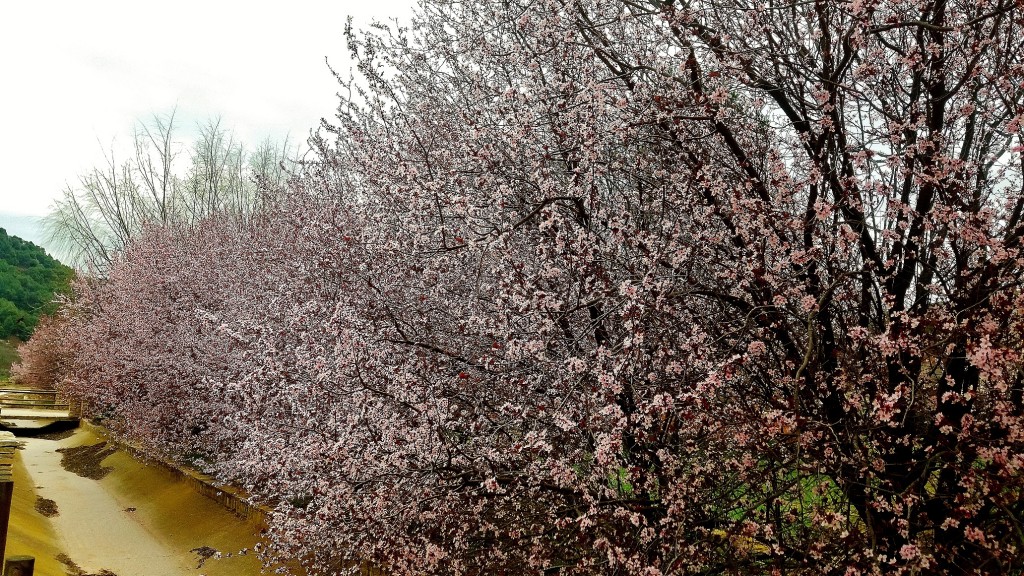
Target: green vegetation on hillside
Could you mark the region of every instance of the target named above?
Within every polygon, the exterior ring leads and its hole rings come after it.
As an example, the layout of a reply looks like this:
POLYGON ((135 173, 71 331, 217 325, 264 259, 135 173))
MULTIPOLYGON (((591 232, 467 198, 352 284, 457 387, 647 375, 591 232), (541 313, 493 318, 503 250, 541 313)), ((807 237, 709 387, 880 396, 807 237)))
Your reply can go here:
POLYGON ((53 312, 53 301, 55 293, 66 292, 74 273, 71 269, 48 255, 42 248, 15 236, 8 235, 5 229, 0 228, 0 338, 17 337, 24 340, 30 336, 41 314, 53 312))
POLYGON ((0 339, 0 383, 10 379, 10 369, 13 363, 21 361, 16 350, 21 341, 15 337, 8 337, 10 338, 0 339))

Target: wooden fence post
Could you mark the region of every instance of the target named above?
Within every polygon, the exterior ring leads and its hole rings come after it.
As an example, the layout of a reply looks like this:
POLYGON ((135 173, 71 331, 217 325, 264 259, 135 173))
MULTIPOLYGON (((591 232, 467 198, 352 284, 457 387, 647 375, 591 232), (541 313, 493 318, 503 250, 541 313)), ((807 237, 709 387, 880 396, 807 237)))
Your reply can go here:
POLYGON ((0 561, 2 561, 5 553, 6 547, 10 511, 13 495, 13 481, 9 480, 0 480, 0 561))
POLYGON ((5 563, 3 576, 33 576, 34 570, 34 557, 30 556, 11 556, 5 563))
POLYGON ((17 440, 11 432, 0 432, 0 561, 2 561, 5 553, 11 505, 13 496, 13 462, 17 445, 17 440))

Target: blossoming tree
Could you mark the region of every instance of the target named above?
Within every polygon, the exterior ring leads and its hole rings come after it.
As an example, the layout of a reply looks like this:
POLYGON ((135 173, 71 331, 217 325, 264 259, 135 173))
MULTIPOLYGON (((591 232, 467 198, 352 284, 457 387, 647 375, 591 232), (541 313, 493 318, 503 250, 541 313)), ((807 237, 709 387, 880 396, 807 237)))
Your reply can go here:
POLYGON ((396 574, 1007 573, 1024 563, 1022 312, 1022 142, 1024 60, 1019 43, 1024 7, 1006 0, 809 2, 544 0, 540 2, 424 1, 412 26, 349 35, 360 70, 304 174, 265 218, 241 224, 213 219, 193 231, 144 234, 112 268, 108 282, 91 285, 79 321, 87 340, 76 362, 97 376, 79 389, 101 397, 126 434, 178 455, 200 452, 219 473, 277 508, 272 527, 277 551, 331 574, 371 561, 396 574))

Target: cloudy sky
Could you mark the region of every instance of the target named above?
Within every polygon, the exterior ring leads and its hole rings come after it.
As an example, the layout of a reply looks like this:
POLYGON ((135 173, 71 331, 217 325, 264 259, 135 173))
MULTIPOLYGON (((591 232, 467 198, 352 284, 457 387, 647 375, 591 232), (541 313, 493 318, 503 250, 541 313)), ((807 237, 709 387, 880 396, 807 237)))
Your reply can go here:
POLYGON ((129 142, 134 122, 177 108, 178 121, 192 125, 217 116, 245 142, 257 143, 267 137, 303 139, 322 117, 331 117, 337 102, 337 87, 325 64, 325 57, 339 72, 349 68, 343 34, 346 17, 352 15, 357 25, 409 15, 413 0, 377 0, 372 2, 297 0, 272 4, 217 0, 178 0, 171 2, 136 0, 35 0, 0 4, 0 172, 0 216, 42 216, 57 195, 81 173, 104 162, 104 152, 129 142))

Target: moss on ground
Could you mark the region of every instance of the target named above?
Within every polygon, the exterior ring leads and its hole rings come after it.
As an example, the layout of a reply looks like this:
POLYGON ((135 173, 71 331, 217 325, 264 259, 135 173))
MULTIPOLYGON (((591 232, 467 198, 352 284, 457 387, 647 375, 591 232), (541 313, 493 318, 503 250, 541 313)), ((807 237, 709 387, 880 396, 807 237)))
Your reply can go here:
POLYGON ((103 466, 102 462, 116 450, 113 446, 108 446, 106 442, 102 442, 95 444, 70 447, 55 450, 62 455, 61 466, 66 470, 83 477, 95 480, 100 480, 113 470, 111 468, 103 466))
POLYGON ((65 567, 68 576, 118 576, 114 573, 106 569, 94 574, 88 574, 76 563, 69 557, 61 553, 57 558, 65 567))
POLYGON ((56 501, 38 496, 37 497, 35 506, 35 510, 42 515, 48 518, 59 515, 59 510, 56 501))

